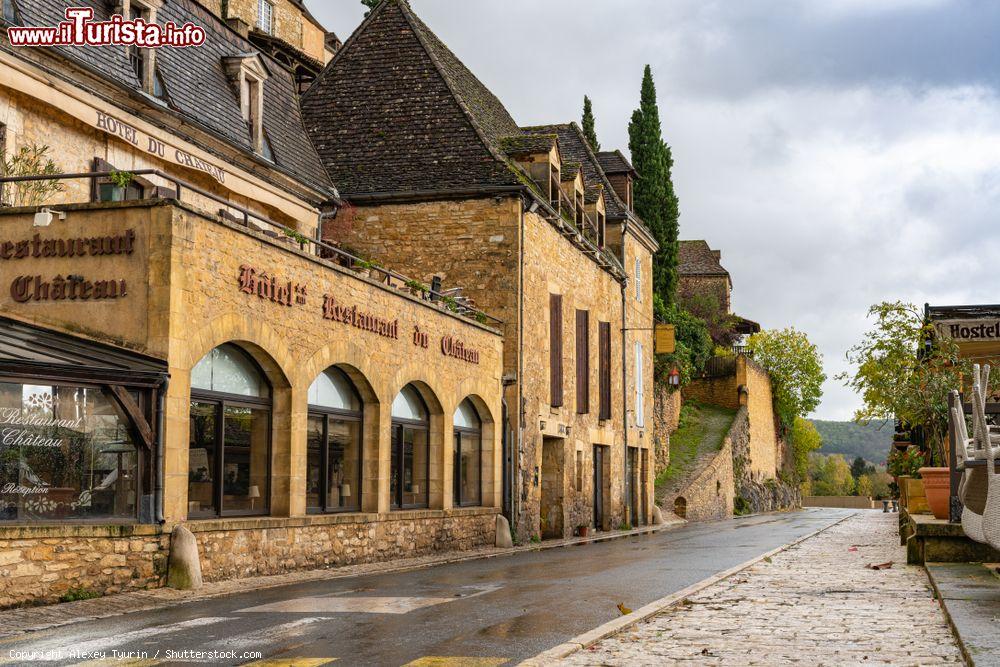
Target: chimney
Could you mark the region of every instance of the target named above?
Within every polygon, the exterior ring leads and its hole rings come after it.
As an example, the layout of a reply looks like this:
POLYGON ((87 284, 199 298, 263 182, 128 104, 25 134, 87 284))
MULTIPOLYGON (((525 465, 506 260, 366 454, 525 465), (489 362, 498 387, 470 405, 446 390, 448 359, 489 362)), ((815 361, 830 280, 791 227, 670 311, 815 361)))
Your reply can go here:
POLYGON ((721 250, 711 250, 712 254, 714 258, 717 262, 721 262, 721 250))
POLYGON ((247 39, 249 35, 250 25, 246 22, 239 18, 233 17, 226 19, 227 25, 243 37, 247 39))

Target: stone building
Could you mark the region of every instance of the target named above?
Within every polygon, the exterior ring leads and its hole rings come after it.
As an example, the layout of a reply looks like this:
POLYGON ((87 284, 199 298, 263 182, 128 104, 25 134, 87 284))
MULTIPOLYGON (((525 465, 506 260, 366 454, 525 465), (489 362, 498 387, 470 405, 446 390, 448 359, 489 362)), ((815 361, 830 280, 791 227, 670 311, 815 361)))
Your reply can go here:
POLYGON ((404 268, 425 284, 439 285, 451 298, 483 308, 503 321, 504 350, 505 506, 519 536, 563 537, 583 527, 602 529, 649 522, 653 483, 647 416, 652 414, 652 348, 651 257, 657 246, 631 208, 631 169, 619 154, 594 155, 574 124, 522 129, 494 96, 413 12, 405 0, 390 0, 379 5, 341 48, 302 101, 307 128, 325 166, 350 206, 324 222, 323 238, 374 260, 404 268), (617 164, 613 177, 602 166, 602 160, 617 164))
MULTIPOLYGON (((322 213, 342 203, 301 124, 295 74, 192 0, 125 0, 125 15, 200 25, 208 34, 204 47, 151 50, 120 47, 16 48, 0 36, 0 142, 8 166, 0 222, 0 337, 0 607, 58 599, 71 590, 106 593, 163 585, 171 530, 184 522, 197 538, 204 575, 210 580, 399 557, 492 543, 501 502, 503 323, 385 268, 376 268, 315 239, 322 213), (52 181, 23 181, 42 165, 23 165, 47 145, 52 181)), ((8 19, 26 26, 56 26, 66 4, 53 0, 19 1, 8 19)), ((115 8, 96 1, 96 20, 106 19, 115 8)))
POLYGON ((678 259, 678 291, 681 295, 690 294, 700 294, 709 295, 716 299, 721 310, 727 313, 731 312, 731 302, 732 280, 730 274, 721 264, 721 250, 712 250, 705 240, 683 240, 679 242, 678 259))

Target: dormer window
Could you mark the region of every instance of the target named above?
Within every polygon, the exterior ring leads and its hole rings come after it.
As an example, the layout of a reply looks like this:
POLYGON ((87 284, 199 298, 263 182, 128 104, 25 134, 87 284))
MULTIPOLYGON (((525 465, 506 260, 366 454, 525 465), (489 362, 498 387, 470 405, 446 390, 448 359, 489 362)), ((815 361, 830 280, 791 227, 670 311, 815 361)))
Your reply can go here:
POLYGON ((269 0, 258 0, 258 20, 257 27, 262 31, 268 34, 273 34, 274 30, 274 4, 269 0))
MULTIPOLYGON (((163 85, 156 68, 156 50, 132 46, 127 48, 129 59, 134 73, 143 92, 156 97, 164 97, 163 85)), ((141 19, 147 23, 156 23, 157 10, 162 6, 162 0, 122 0, 122 15, 129 20, 141 19)))
POLYGON ((254 53, 226 58, 224 62, 229 78, 238 92, 241 116, 247 124, 253 151, 262 155, 266 153, 265 144, 266 140, 263 129, 264 84, 269 75, 259 56, 254 53))
POLYGON ((555 165, 552 165, 550 171, 550 203, 557 212, 561 210, 561 177, 559 168, 555 165))
POLYGON ((17 9, 14 0, 2 0, 2 15, 4 23, 11 25, 15 25, 19 24, 17 13, 17 9))

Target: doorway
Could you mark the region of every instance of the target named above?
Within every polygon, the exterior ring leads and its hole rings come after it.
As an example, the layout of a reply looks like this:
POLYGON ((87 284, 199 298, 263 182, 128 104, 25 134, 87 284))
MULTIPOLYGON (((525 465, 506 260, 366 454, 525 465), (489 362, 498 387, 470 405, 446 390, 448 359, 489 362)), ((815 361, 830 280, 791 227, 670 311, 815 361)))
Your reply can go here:
POLYGON ((605 510, 605 501, 609 479, 606 468, 609 463, 607 452, 607 447, 600 445, 594 445, 593 452, 593 518, 595 530, 606 530, 607 514, 605 510))
POLYGON ((563 505, 565 472, 564 467, 564 439, 543 437, 542 450, 541 501, 540 513, 541 517, 541 535, 543 539, 564 537, 563 505))
POLYGON ((628 447, 626 457, 626 499, 627 521, 633 528, 637 526, 640 518, 639 513, 637 481, 638 465, 638 448, 632 447, 628 447))

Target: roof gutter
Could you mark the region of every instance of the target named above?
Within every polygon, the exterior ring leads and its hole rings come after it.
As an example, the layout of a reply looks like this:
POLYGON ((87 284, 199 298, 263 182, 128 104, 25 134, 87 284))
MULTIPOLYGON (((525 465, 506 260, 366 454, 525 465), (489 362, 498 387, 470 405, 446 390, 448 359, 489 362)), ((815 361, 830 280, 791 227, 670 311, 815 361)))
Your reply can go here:
POLYGON ((444 189, 393 191, 362 193, 341 193, 342 197, 353 204, 364 205, 371 205, 393 203, 416 203, 423 202, 462 199, 478 196, 499 196, 520 194, 529 189, 524 185, 511 185, 507 186, 484 186, 460 189, 444 189))

